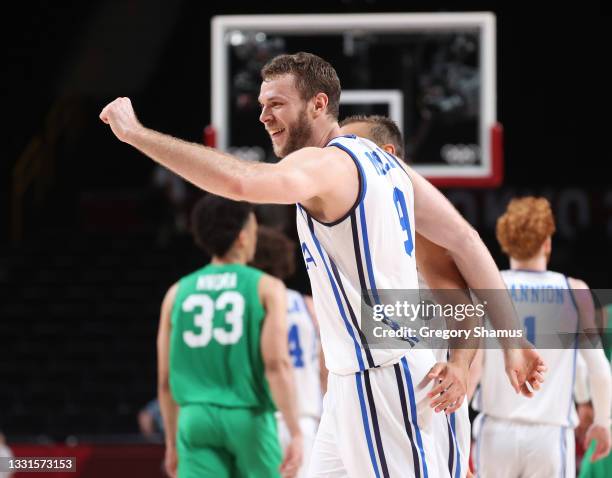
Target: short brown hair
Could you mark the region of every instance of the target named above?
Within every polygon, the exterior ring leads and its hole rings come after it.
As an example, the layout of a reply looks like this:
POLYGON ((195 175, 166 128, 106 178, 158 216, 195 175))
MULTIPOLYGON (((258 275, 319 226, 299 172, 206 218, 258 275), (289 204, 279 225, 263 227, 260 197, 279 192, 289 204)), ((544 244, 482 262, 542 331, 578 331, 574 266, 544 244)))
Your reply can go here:
POLYGON ((293 275, 295 271, 295 243, 279 230, 266 226, 260 226, 258 230, 257 249, 251 265, 279 279, 284 280, 293 275))
POLYGON ((525 260, 534 257, 545 240, 555 232, 555 225, 554 218, 548 199, 541 197, 526 196, 526 197, 512 199, 508 205, 505 213, 497 219, 496 235, 504 253, 517 260, 525 260))
POLYGON ((340 127, 354 123, 364 123, 372 125, 370 129, 370 134, 368 139, 370 139, 379 146, 386 144, 392 144, 395 148, 397 157, 404 160, 404 142, 402 134, 396 123, 391 119, 385 116, 377 115, 354 115, 343 119, 340 123, 340 127))
POLYGON ((292 74, 295 79, 295 85, 302 99, 309 100, 319 93, 325 93, 328 98, 327 113, 337 120, 339 113, 339 105, 341 89, 339 78, 334 68, 326 61, 314 54, 300 52, 292 55, 285 54, 274 57, 261 70, 262 80, 267 81, 286 74, 292 74))

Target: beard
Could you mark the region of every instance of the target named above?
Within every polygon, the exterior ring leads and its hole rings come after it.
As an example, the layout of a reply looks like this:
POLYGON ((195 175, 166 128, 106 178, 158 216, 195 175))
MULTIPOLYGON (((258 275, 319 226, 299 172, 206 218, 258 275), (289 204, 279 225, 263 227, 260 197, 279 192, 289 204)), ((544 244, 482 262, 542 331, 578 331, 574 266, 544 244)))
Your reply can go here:
POLYGON ((284 146, 280 147, 272 146, 277 157, 282 158, 308 145, 309 141, 312 136, 312 126, 308 121, 306 113, 306 107, 298 114, 298 118, 294 124, 287 128, 288 137, 284 146))

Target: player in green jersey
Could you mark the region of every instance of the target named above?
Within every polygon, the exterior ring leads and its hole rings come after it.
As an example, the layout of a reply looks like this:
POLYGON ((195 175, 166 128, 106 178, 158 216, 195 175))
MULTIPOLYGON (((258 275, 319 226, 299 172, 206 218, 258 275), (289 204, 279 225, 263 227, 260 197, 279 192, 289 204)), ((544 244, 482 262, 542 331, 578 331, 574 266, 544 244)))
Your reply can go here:
POLYGON ((192 228, 196 243, 213 257, 210 264, 182 278, 168 290, 162 305, 158 341, 158 393, 166 434, 166 469, 171 476, 185 477, 262 477, 293 476, 301 464, 302 445, 291 364, 288 353, 286 315, 286 294, 283 282, 245 264, 253 258, 257 237, 257 224, 251 205, 207 194, 195 207, 192 216, 192 228), (282 462, 274 412, 276 405, 289 425, 292 440, 282 462))

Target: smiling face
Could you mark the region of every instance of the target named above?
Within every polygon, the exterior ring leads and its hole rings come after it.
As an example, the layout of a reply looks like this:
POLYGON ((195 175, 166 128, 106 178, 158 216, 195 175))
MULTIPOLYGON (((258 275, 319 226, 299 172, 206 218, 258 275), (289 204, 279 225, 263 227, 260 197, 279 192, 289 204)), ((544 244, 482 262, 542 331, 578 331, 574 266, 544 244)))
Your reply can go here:
POLYGON ((294 84, 294 76, 290 74, 284 74, 262 82, 259 99, 262 109, 260 116, 260 120, 264 125, 271 138, 274 152, 278 157, 282 158, 295 151, 309 145, 313 131, 311 120, 308 114, 308 108, 309 102, 302 99, 294 84))

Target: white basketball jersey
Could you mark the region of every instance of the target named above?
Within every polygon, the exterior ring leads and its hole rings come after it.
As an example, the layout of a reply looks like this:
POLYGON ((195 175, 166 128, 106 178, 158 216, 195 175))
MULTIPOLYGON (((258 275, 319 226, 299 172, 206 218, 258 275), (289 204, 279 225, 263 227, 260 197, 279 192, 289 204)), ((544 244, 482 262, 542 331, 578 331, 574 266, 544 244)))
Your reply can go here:
POLYGON ((322 400, 320 378, 319 351, 319 344, 318 333, 311 316, 308 311, 302 294, 287 288, 287 307, 289 351, 292 359, 296 384, 296 389, 300 416, 309 416, 317 418, 321 415, 322 400))
POLYGON ((380 303, 378 289, 418 289, 414 244, 414 194, 411 180, 397 159, 368 140, 351 135, 333 139, 328 145, 345 151, 353 160, 358 168, 360 180, 360 192, 355 204, 345 216, 332 223, 324 224, 311 217, 303 207, 297 205, 297 225, 303 255, 310 279, 326 364, 329 370, 337 374, 348 374, 382 365, 394 363, 406 354, 406 349, 370 349, 361 327, 361 291, 371 290, 371 304, 380 303))
POLYGON ((483 369, 479 393, 474 402, 474 407, 487 415, 502 419, 514 420, 523 422, 575 427, 577 423, 575 409, 573 405, 573 392, 577 351, 575 347, 567 347, 562 349, 546 348, 554 344, 559 332, 576 333, 578 324, 578 315, 572 292, 565 276, 551 271, 536 271, 508 270, 501 273, 507 286, 526 337, 535 346, 548 367, 542 387, 532 398, 527 398, 514 392, 506 376, 502 351, 497 349, 485 349, 483 369), (538 340, 544 342, 538 349, 538 340))

